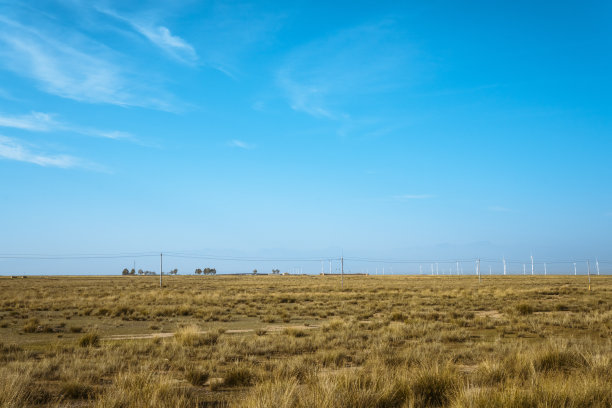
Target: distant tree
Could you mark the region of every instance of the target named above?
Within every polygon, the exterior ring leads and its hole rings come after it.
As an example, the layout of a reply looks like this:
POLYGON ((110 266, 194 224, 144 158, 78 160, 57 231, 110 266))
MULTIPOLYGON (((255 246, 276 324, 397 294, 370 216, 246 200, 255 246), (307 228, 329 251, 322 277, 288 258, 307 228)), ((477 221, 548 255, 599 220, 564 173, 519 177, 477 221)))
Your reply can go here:
POLYGON ((256 275, 257 273, 257 269, 254 269, 252 272, 253 275, 256 275))
POLYGON ((138 275, 143 275, 144 273, 145 272, 141 269, 138 270, 138 275))
POLYGON ((207 267, 206 269, 205 267, 203 271, 204 275, 214 275, 216 274, 216 270, 215 268, 211 268, 207 267))
POLYGON ((280 270, 278 269, 272 269, 272 274, 280 274, 280 270))
POLYGON ((124 268, 122 272, 122 275, 127 275, 129 274, 129 270, 126 268, 124 268))
POLYGON ((133 267, 130 271, 130 275, 135 275, 136 273, 135 269, 133 267))
POLYGON ((200 275, 201 275, 203 271, 201 270, 203 269, 198 268, 196 269, 195 270, 195 274, 200 275))
POLYGON ((171 275, 177 275, 178 271, 178 269, 176 268, 169 271, 170 276, 171 275))

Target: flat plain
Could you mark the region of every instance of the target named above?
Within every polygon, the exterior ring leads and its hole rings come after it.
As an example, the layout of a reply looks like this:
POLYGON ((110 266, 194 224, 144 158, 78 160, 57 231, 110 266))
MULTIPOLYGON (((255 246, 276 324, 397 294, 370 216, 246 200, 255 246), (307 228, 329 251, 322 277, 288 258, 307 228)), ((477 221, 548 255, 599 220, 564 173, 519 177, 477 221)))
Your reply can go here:
POLYGON ((342 288, 339 276, 180 276, 164 277, 164 289, 158 288, 159 277, 128 276, 114 277, 28 277, 24 279, 0 278, 0 407, 44 406, 105 407, 407 407, 612 407, 612 276, 593 276, 590 292, 586 276, 484 276, 480 284, 476 276, 346 276, 342 288))

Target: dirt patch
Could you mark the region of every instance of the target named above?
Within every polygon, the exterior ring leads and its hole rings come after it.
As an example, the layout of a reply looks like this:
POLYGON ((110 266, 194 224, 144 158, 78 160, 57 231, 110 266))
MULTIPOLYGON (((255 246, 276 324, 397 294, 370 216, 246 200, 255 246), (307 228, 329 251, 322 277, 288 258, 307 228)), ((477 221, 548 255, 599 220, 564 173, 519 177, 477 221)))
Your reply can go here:
MULTIPOLYGON (((138 340, 145 339, 164 338, 173 337, 175 333, 167 332, 165 333, 135 334, 131 335, 113 335, 102 338, 102 340, 138 340)), ((307 330, 319 328, 321 326, 313 325, 306 326, 304 325, 297 325, 293 326, 268 326, 263 329, 270 333, 275 332, 281 332, 286 329, 300 329, 307 330)), ((224 332, 226 334, 233 334, 250 333, 256 331, 253 329, 229 329, 224 332)), ((201 331, 200 334, 205 334, 207 331, 201 331)))
MULTIPOLYGON (((279 325, 277 326, 268 326, 263 329, 267 331, 268 332, 281 332, 286 329, 294 329, 305 330, 316 329, 320 327, 321 326, 315 325, 295 325, 291 326, 279 325)), ((254 330, 249 330, 252 331, 254 330)))

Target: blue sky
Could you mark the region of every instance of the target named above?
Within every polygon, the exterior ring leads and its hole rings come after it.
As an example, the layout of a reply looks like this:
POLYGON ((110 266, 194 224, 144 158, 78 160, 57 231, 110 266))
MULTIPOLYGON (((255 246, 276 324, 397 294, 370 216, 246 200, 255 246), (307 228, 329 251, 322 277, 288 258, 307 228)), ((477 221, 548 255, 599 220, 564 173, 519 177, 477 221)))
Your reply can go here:
MULTIPOLYGON (((76 1, 0 2, 0 245, 2 253, 60 254, 179 251, 242 256, 313 257, 359 256, 402 259, 496 257, 552 259, 612 259, 612 167, 610 161, 612 150, 612 7, 609 2, 449 2, 258 2, 254 3, 202 1, 150 2, 76 1)), ((121 263, 34 263, 0 261, 3 274, 42 268, 49 272, 111 272, 121 263)), ((193 261, 176 259, 175 265, 191 271, 193 261)))

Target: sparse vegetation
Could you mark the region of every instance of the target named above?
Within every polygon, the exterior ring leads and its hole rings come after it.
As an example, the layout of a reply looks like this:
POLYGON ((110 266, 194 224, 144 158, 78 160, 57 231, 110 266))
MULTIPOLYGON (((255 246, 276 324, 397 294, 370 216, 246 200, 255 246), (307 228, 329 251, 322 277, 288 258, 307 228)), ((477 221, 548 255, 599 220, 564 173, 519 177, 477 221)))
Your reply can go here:
POLYGON ((187 407, 208 406, 328 408, 355 406, 364 407, 605 407, 612 406, 612 277, 595 277, 592 292, 576 277, 486 277, 480 285, 474 277, 345 277, 343 290, 334 276, 217 276, 204 279, 191 276, 169 276, 160 292, 156 278, 62 278, 0 279, 0 407, 42 406, 141 407, 187 407))

